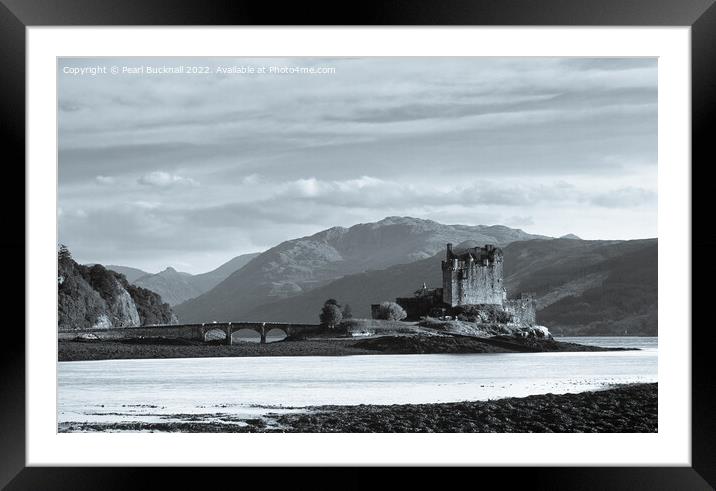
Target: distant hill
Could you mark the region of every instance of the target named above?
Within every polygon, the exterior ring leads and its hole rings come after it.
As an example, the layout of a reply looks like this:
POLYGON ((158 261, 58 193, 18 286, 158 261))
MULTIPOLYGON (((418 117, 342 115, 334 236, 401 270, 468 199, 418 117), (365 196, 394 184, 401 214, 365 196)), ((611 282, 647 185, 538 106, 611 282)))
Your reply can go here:
POLYGON ((241 268, 260 253, 252 253, 237 256, 213 270, 206 273, 194 275, 184 272, 180 272, 170 267, 156 274, 145 273, 138 269, 119 266, 108 268, 121 273, 125 271, 132 273, 132 279, 127 281, 157 293, 168 303, 173 306, 200 295, 213 288, 231 274, 241 268), (136 272, 142 272, 142 275, 137 275, 136 272))
MULTIPOLYGON (((106 265, 105 268, 116 272, 124 275, 128 282, 132 283, 137 279, 143 276, 149 275, 149 273, 140 269, 129 267, 114 265, 106 265)), ((92 266, 91 264, 87 266, 92 266)))
POLYGON ((123 275, 98 264, 87 266, 77 264, 68 253, 60 254, 58 262, 58 330, 76 330, 96 328, 131 327, 152 324, 162 324, 177 323, 169 304, 163 302, 160 296, 155 293, 129 283, 123 275))
POLYGON ((590 268, 589 274, 605 275, 603 282, 582 290, 579 295, 568 295, 544 307, 539 314, 539 318, 544 325, 553 326, 552 331, 557 334, 586 335, 658 335, 658 247, 655 241, 641 249, 608 259, 590 268))
POLYGON ((261 306, 281 299, 300 295, 325 285, 342 277, 367 271, 380 270, 396 265, 410 263, 431 257, 444 248, 447 242, 459 243, 469 239, 483 244, 490 243, 502 246, 514 241, 536 239, 546 237, 499 225, 489 226, 445 225, 433 221, 406 217, 389 217, 378 222, 359 224, 348 228, 334 227, 310 236, 286 241, 259 255, 244 267, 229 276, 214 288, 200 296, 176 306, 175 310, 182 322, 198 322, 230 320, 246 320, 246 314, 261 306))
POLYGON ((433 287, 441 285, 441 272, 440 261, 445 258, 443 252, 433 257, 406 264, 397 265, 381 270, 348 275, 322 286, 299 295, 259 306, 244 314, 243 319, 249 321, 304 322, 315 322, 323 303, 329 298, 336 298, 342 305, 350 304, 354 318, 370 318, 370 305, 393 299, 398 296, 411 296, 424 282, 433 287))
POLYGON ((180 272, 171 267, 167 267, 166 269, 156 274, 146 275, 135 280, 134 284, 155 292, 161 295, 161 297, 171 305, 175 305, 189 299, 197 296, 204 292, 192 283, 192 274, 180 272))
MULTIPOLYGON (((516 241, 503 248, 504 254, 505 283, 511 297, 523 292, 536 292, 538 307, 538 323, 549 326, 556 334, 618 334, 657 335, 657 239, 626 241, 587 241, 568 239, 516 241)), ((243 320, 253 320, 295 322, 315 322, 323 302, 328 298, 335 298, 342 304, 350 304, 355 317, 370 317, 370 304, 393 299, 398 296, 410 296, 424 282, 433 287, 441 286, 441 261, 444 257, 443 251, 433 257, 376 271, 349 275, 294 297, 259 306, 245 313, 243 320)), ((474 246, 474 240, 458 245, 456 249, 474 246)))
POLYGON ((253 259, 261 254, 259 253, 250 253, 237 256, 213 270, 205 273, 194 275, 191 280, 194 285, 203 293, 209 291, 229 276, 243 267, 253 259))

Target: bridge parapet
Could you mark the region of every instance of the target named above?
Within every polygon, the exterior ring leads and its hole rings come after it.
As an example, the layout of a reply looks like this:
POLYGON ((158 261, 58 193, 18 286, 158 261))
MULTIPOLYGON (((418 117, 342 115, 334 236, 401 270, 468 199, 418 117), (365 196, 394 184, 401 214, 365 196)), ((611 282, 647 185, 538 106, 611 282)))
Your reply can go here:
POLYGON ((223 331, 226 336, 226 344, 232 345, 232 333, 246 329, 256 331, 260 336, 262 345, 266 343, 266 334, 273 329, 279 329, 289 336, 299 331, 320 331, 322 326, 315 324, 302 324, 271 322, 214 322, 210 323, 174 324, 118 328, 74 331, 78 333, 92 333, 105 338, 113 338, 134 336, 151 337, 165 336, 206 341, 206 333, 215 330, 223 331))

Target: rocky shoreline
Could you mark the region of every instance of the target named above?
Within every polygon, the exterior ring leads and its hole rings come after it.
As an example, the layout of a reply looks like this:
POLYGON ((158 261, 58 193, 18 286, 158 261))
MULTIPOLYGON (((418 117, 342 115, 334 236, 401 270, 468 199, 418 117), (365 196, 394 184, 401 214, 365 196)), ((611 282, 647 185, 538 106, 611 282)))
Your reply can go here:
POLYGON ((552 339, 524 338, 497 336, 487 338, 454 335, 446 336, 393 335, 362 338, 321 338, 297 340, 287 340, 263 344, 247 342, 235 342, 232 346, 171 338, 134 338, 107 340, 59 340, 58 345, 58 361, 74 361, 124 359, 177 358, 277 356, 338 356, 376 354, 483 353, 605 351, 623 350, 627 348, 604 348, 556 341, 552 339))
POLYGON ((423 404, 339 406, 322 406, 305 408, 305 412, 284 414, 269 414, 265 417, 221 422, 211 421, 211 415, 192 415, 193 419, 176 422, 65 423, 59 427, 59 432, 104 431, 194 432, 290 432, 311 433, 320 432, 377 433, 434 432, 447 433, 470 432, 490 432, 631 433, 658 432, 658 384, 624 384, 610 389, 572 394, 547 394, 487 401, 423 404))

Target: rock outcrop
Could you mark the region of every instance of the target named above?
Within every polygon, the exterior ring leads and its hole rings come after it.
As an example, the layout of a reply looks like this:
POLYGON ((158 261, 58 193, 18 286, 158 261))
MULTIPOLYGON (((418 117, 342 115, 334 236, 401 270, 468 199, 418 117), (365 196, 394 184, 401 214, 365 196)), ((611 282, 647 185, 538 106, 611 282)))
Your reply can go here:
POLYGON ((163 324, 178 323, 168 303, 164 303, 159 295, 146 289, 129 284, 123 275, 107 269, 100 265, 85 266, 77 264, 65 249, 60 254, 58 264, 58 328, 62 330, 75 329, 104 329, 122 327, 132 327, 153 324, 163 324))

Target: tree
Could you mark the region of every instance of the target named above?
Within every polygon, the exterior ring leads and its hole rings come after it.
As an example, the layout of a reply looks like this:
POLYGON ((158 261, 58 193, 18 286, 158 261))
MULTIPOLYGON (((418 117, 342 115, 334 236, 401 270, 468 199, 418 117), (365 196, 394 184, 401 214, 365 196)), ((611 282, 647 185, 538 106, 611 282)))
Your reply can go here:
POLYGON ((342 318, 342 314, 340 309, 336 304, 325 303, 321 311, 320 316, 320 321, 322 325, 326 326, 331 329, 334 329, 335 325, 341 322, 342 318))
POLYGON ((352 310, 349 304, 346 304, 343 309, 342 314, 343 319, 350 319, 353 317, 352 312, 352 310))
POLYGON ((340 304, 335 299, 331 298, 330 298, 324 302, 324 305, 334 305, 340 308, 340 304))
POLYGON ((71 253, 70 253, 68 248, 64 244, 60 244, 59 246, 58 255, 58 260, 61 261, 67 261, 72 259, 71 253))
POLYGON ((394 302, 387 301, 380 304, 378 311, 378 319, 389 320, 394 320, 398 321, 403 319, 407 317, 407 313, 405 311, 401 306, 394 302))

